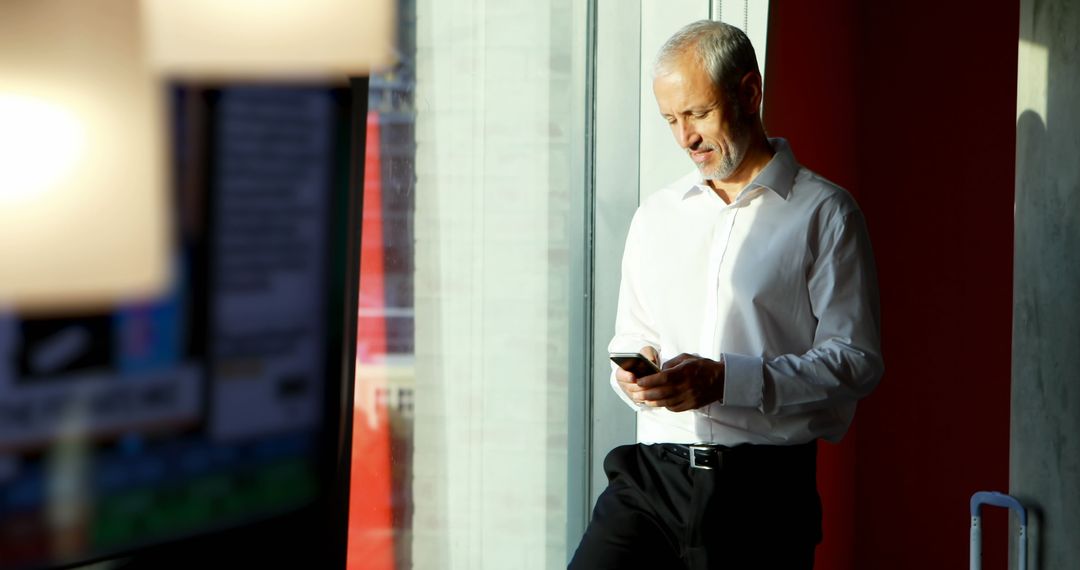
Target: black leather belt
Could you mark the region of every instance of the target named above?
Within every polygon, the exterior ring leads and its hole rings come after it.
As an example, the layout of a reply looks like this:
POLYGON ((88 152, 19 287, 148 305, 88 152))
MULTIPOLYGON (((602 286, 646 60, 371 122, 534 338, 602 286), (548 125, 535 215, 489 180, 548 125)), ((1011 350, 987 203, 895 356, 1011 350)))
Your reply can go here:
POLYGON ((671 454, 688 462, 692 468, 703 469, 716 469, 723 467, 723 454, 730 449, 724 446, 708 445, 662 444, 663 449, 671 454))
POLYGON ((812 441, 807 443, 789 446, 744 444, 732 447, 713 444, 696 444, 690 445, 666 443, 660 444, 661 448, 670 455, 688 462, 691 467, 700 469, 743 468, 741 466, 753 469, 776 470, 794 470, 803 467, 811 471, 815 470, 816 442, 812 441))

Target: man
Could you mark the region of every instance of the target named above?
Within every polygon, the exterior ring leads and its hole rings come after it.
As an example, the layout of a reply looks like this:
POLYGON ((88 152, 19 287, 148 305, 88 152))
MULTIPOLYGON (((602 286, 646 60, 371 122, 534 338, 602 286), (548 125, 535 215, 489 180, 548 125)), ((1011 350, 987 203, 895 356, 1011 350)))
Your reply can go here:
POLYGON ((767 139, 760 119, 761 79, 752 45, 739 29, 718 22, 704 21, 687 25, 664 44, 655 63, 653 87, 660 113, 697 169, 649 197, 636 212, 626 241, 613 352, 640 352, 662 366, 661 372, 643 377, 616 368, 611 382, 618 395, 637 411, 639 444, 615 448, 604 461, 610 484, 597 501, 592 520, 570 566, 575 569, 812 568, 815 548, 821 537, 821 508, 816 486, 816 439, 840 440, 853 417, 856 401, 873 390, 883 371, 879 345, 879 313, 874 262, 862 214, 848 193, 798 165, 785 139, 767 139))

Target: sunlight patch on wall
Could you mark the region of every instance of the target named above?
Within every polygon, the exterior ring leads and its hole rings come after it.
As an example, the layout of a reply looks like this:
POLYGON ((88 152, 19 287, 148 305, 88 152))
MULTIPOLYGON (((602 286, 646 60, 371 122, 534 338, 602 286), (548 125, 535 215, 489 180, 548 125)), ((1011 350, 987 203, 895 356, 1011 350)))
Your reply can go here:
POLYGON ((1033 42, 1021 39, 1019 43, 1018 71, 1017 82, 1017 120, 1026 111, 1032 111, 1038 114, 1044 124, 1047 124, 1047 104, 1049 53, 1047 47, 1033 42))

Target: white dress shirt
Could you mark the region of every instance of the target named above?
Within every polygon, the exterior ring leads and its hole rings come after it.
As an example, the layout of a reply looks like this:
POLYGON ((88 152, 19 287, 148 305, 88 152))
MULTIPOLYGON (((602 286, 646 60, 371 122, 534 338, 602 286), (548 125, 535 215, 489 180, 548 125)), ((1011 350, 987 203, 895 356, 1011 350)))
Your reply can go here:
POLYGON ((637 352, 646 345, 656 348, 663 362, 685 352, 726 362, 723 400, 685 413, 638 405, 625 395, 611 376, 613 390, 637 412, 639 443, 797 444, 820 438, 839 441, 853 418, 856 401, 873 390, 883 371, 879 339, 879 307, 874 260, 862 213, 849 193, 798 165, 785 139, 770 139, 776 155, 729 206, 694 172, 650 196, 636 211, 625 245, 615 335, 608 347, 612 352, 637 352))

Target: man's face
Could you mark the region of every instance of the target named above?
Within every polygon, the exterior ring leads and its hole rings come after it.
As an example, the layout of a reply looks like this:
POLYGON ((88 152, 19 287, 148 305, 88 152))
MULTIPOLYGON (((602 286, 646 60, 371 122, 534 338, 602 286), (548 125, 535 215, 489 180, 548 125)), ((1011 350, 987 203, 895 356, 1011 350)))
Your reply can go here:
POLYGON ((668 64, 665 74, 656 76, 652 84, 661 114, 668 123, 679 146, 686 150, 701 172, 703 178, 724 180, 730 177, 741 163, 749 146, 749 129, 734 115, 738 102, 734 101, 728 102, 719 88, 713 84, 707 72, 693 54, 684 53, 668 64))

